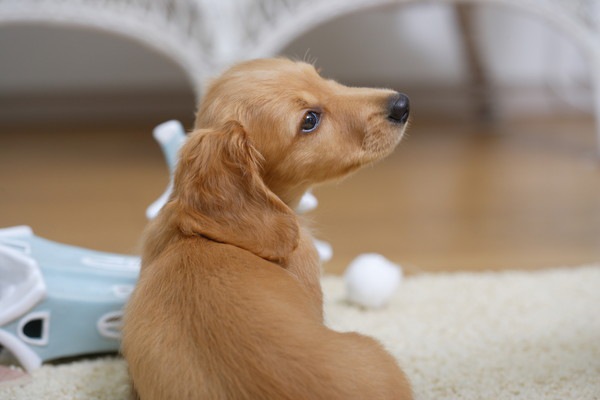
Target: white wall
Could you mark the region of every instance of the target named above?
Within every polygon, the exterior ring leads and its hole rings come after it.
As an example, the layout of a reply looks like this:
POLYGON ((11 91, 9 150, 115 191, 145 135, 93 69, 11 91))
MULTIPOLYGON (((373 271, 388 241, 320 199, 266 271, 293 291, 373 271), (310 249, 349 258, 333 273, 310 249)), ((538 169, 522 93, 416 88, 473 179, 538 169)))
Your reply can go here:
MULTIPOLYGON (((462 90, 469 81, 468 67, 466 63, 465 48, 458 25, 454 8, 447 4, 425 3, 408 5, 391 10, 386 9, 344 17, 317 28, 294 42, 286 50, 286 54, 303 58, 308 51, 309 59, 315 59, 326 75, 351 83, 384 85, 399 89, 416 88, 462 90)), ((507 112, 549 112, 556 107, 578 111, 590 112, 593 106, 587 63, 580 51, 563 33, 536 16, 500 6, 480 6, 476 8, 474 23, 477 44, 490 86, 496 88, 496 99, 507 112)))
POLYGON ((187 79, 175 64, 161 55, 127 38, 100 31, 52 26, 15 24, 4 26, 0 25, 0 95, 37 92, 70 91, 84 92, 89 90, 110 91, 147 90, 182 90, 188 87, 187 79))
MULTIPOLYGON (((308 50, 309 58, 315 58, 326 75, 344 82, 399 87, 433 87, 452 88, 463 87, 469 78, 465 62, 463 43, 458 30, 453 9, 448 4, 422 3, 352 15, 325 24, 291 44, 284 54, 303 58, 308 50)), ((0 27, 0 99, 39 93, 63 94, 73 92, 173 92, 191 90, 186 78, 176 66, 156 53, 126 39, 93 31, 49 27, 12 25, 0 27)), ((545 88, 561 102, 575 109, 591 110, 591 99, 586 64, 578 50, 558 32, 532 16, 524 16, 505 8, 487 6, 477 9, 477 38, 492 84, 497 86, 545 88)))
POLYGON ((461 43, 454 21, 452 11, 449 7, 432 4, 423 6, 410 5, 391 10, 385 9, 351 15, 337 19, 317 28, 294 42, 285 50, 286 54, 302 58, 308 51, 308 59, 317 59, 317 65, 322 68, 324 74, 348 82, 365 83, 372 81, 383 84, 438 85, 450 86, 460 84, 466 80, 465 62, 462 53, 461 43))
POLYGON ((182 70, 173 62, 159 54, 129 39, 98 31, 51 26, 27 25, 0 26, 0 123, 67 121, 71 122, 96 121, 137 120, 156 124, 168 119, 175 118, 190 123, 193 119, 196 100, 190 83, 182 70))
MULTIPOLYGON (((342 79, 364 81, 374 78, 391 81, 409 81, 415 84, 435 84, 450 85, 462 82, 466 79, 464 49, 453 6, 445 4, 425 3, 398 7, 394 10, 376 10, 366 14, 359 14, 341 18, 317 29, 293 43, 285 52, 302 56, 306 50, 331 72, 342 79)), ((485 65, 489 68, 495 83, 513 85, 534 85, 545 84, 549 78, 560 72, 578 82, 587 79, 585 63, 578 50, 562 33, 538 18, 512 9, 498 6, 477 6, 476 11, 475 28, 478 35, 476 39, 483 56, 485 65)))

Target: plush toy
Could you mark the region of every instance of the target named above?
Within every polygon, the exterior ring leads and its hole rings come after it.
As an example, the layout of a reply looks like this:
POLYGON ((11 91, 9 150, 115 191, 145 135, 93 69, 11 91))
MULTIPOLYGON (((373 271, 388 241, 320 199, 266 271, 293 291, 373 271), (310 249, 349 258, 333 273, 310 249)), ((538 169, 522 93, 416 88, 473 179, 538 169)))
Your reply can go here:
POLYGON ((386 305, 402 280, 403 273, 401 267, 391 262, 381 255, 372 253, 360 255, 352 261, 345 272, 344 277, 347 300, 356 305, 367 308, 380 308, 386 305))

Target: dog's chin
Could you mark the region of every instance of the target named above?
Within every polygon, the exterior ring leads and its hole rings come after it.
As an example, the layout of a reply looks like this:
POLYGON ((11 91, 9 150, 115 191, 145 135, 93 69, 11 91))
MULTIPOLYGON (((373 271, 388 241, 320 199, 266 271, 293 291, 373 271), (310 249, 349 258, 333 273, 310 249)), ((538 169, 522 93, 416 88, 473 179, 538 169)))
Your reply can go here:
POLYGON ((378 161, 392 153, 396 147, 401 141, 404 135, 405 129, 407 124, 401 124, 393 123, 381 129, 367 133, 363 142, 363 152, 362 163, 363 165, 378 161))

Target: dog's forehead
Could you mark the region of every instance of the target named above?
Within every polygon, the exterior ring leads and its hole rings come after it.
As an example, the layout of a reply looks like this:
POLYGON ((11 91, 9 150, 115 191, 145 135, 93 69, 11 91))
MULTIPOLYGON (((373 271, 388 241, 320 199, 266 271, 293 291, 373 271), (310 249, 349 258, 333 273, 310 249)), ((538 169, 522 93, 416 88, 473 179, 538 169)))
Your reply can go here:
MULTIPOLYGON (((242 80, 252 84, 265 85, 270 85, 274 84, 279 85, 283 84, 292 86, 303 85, 310 83, 317 84, 323 80, 319 75, 313 65, 302 62, 295 62, 283 59, 272 59, 268 60, 256 60, 238 65, 230 71, 233 75, 242 80)), ((225 74, 225 80, 228 74, 225 74)))
MULTIPOLYGON (((281 106, 296 106, 303 108, 319 105, 326 98, 330 97, 333 89, 330 82, 322 78, 314 70, 309 72, 297 71, 293 71, 289 73, 280 73, 273 74, 265 81, 259 82, 258 86, 262 86, 264 95, 269 97, 281 106)), ((256 93, 260 94, 262 90, 257 90, 256 93)))
POLYGON ((246 82, 245 89, 245 96, 246 100, 245 105, 255 109, 261 109, 265 106, 274 111, 286 108, 290 111, 294 109, 303 109, 318 106, 320 106, 324 99, 330 96, 331 88, 327 81, 315 74, 314 76, 298 73, 284 74, 271 72, 267 74, 261 74, 255 81, 251 78, 246 82))

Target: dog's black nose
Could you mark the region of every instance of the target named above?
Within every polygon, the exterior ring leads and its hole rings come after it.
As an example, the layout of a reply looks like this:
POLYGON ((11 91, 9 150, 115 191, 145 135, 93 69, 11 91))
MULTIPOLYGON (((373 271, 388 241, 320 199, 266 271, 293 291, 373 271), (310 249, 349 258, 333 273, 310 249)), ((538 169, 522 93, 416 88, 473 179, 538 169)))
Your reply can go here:
POLYGON ((401 93, 397 93, 390 98, 389 103, 390 110, 389 113, 389 119, 401 123, 406 123, 409 117, 410 109, 410 105, 409 98, 405 95, 401 93))

